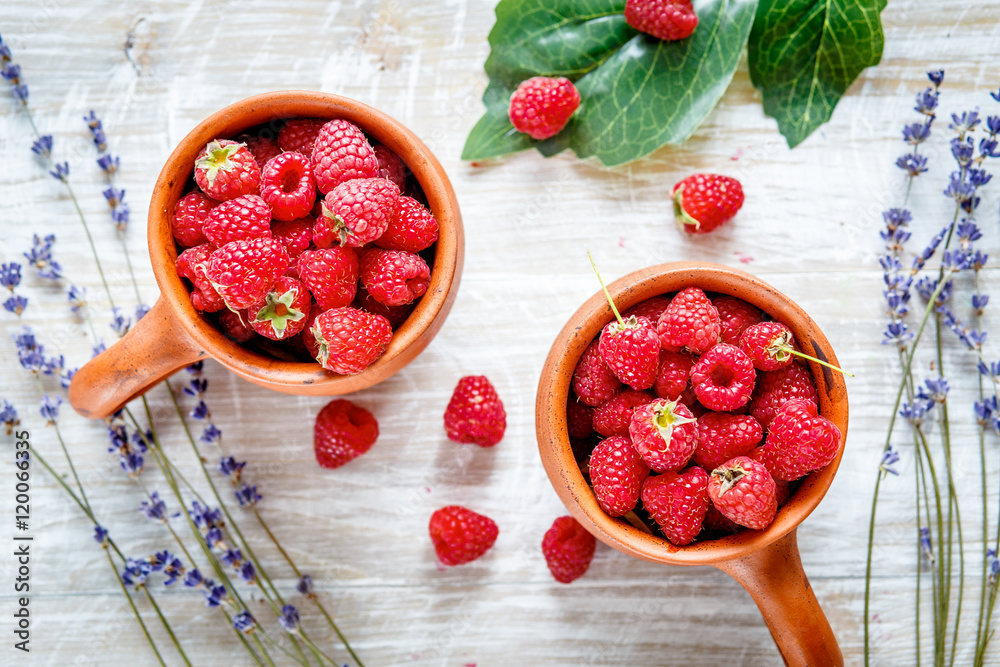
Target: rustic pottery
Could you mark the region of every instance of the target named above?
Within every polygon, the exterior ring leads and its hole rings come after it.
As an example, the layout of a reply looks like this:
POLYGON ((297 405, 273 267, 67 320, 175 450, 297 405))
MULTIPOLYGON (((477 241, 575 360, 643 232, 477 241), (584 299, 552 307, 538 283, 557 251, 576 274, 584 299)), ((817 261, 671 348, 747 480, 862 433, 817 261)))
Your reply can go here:
MULTIPOLYGON (((803 571, 796 541, 796 528, 820 502, 832 482, 843 454, 843 438, 838 456, 828 466, 805 477, 769 527, 763 530, 748 530, 726 537, 679 547, 604 513, 583 476, 571 450, 566 423, 566 407, 574 369, 587 346, 614 317, 603 292, 596 293, 575 312, 555 340, 542 371, 536 399, 536 430, 541 459, 555 490, 574 517, 600 540, 626 554, 651 561, 675 565, 711 565, 729 574, 748 591, 757 604, 786 663, 797 666, 843 665, 840 647, 803 571)), ((787 297, 749 273, 721 265, 683 262, 650 267, 627 275, 607 286, 620 311, 650 297, 673 292, 689 286, 742 298, 792 329, 800 350, 837 366, 833 348, 813 320, 787 297)), ((835 423, 845 437, 848 423, 848 399, 843 375, 810 362, 818 393, 820 413, 835 423)))
POLYGON ((177 370, 200 359, 213 358, 234 373, 257 384, 284 393, 310 395, 342 395, 374 385, 402 369, 428 345, 443 324, 455 298, 460 279, 464 253, 463 227, 456 197, 443 168, 426 145, 398 121, 357 101, 331 94, 305 91, 278 91, 251 97, 226 107, 200 123, 180 143, 166 161, 152 193, 148 224, 148 243, 151 263, 161 294, 155 305, 125 336, 78 371, 69 388, 70 404, 83 416, 103 419, 177 370), (171 217, 175 201, 189 189, 194 161, 199 151, 212 139, 234 137, 252 127, 272 124, 276 134, 282 120, 297 117, 342 118, 357 124, 366 134, 394 151, 413 172, 440 227, 430 286, 408 319, 395 331, 388 349, 375 363, 358 375, 344 376, 325 371, 318 364, 284 361, 259 354, 230 340, 196 312, 175 269, 177 252, 171 230, 171 217))

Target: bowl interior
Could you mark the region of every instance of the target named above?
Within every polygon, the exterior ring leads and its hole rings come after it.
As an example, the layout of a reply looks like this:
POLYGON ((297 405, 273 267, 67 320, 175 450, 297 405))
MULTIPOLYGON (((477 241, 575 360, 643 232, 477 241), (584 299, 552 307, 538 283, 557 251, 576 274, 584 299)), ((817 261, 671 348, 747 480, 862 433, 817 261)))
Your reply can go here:
MULTIPOLYGON (((571 390, 572 374, 582 354, 606 324, 615 318, 602 291, 595 294, 574 313, 558 336, 543 367, 536 399, 536 429, 541 458, 555 490, 573 515, 594 535, 615 549, 646 560, 683 565, 705 565, 735 558, 769 545, 795 528, 820 502, 839 467, 847 430, 848 412, 846 386, 841 374, 809 361, 818 393, 820 413, 835 423, 843 434, 839 453, 829 465, 804 477, 788 502, 780 508, 774 521, 765 530, 746 530, 733 535, 677 547, 664 538, 648 534, 619 519, 611 518, 600 508, 573 455, 566 426, 566 403, 571 390)), ((654 266, 632 273, 607 286, 620 312, 652 296, 675 292, 691 285, 709 292, 730 295, 751 303, 790 328, 801 351, 837 366, 834 350, 815 322, 787 297, 749 273, 721 265, 683 262, 654 266)))
POLYGON ((424 143, 398 121, 360 102, 336 95, 307 91, 280 91, 251 97, 221 109, 198 125, 181 141, 165 163, 154 189, 150 207, 148 236, 151 261, 163 298, 167 299, 188 333, 212 356, 239 375, 271 388, 292 393, 342 394, 368 387, 395 373, 420 352, 436 334, 452 304, 461 274, 464 245, 461 217, 453 189, 441 165, 424 143), (194 160, 205 145, 215 138, 233 138, 253 127, 273 129, 275 136, 283 121, 292 118, 342 118, 359 126, 368 136, 391 149, 406 163, 424 192, 429 207, 440 225, 429 288, 405 323, 396 330, 387 351, 367 369, 356 376, 342 376, 323 370, 318 364, 279 360, 243 347, 230 340, 196 312, 190 302, 185 285, 174 269, 177 255, 170 224, 174 204, 191 186, 194 160))

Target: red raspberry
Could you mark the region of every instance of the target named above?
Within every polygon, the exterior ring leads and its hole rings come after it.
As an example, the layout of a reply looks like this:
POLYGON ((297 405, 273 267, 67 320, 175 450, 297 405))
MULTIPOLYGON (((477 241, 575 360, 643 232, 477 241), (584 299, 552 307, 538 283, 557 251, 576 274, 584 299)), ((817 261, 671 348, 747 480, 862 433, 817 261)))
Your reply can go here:
MULTIPOLYGON (((790 482, 783 480, 775 479, 776 493, 776 503, 779 508, 785 505, 790 498, 791 494, 791 486, 790 482)), ((760 460, 756 457, 751 457, 755 460, 760 460)))
POLYGON ((297 220, 274 222, 271 227, 272 236, 285 247, 293 264, 300 255, 312 245, 312 229, 316 219, 309 217, 305 217, 297 220))
POLYGON ((322 310, 347 306, 351 304, 355 297, 359 275, 359 263, 357 254, 352 248, 336 246, 331 248, 304 251, 298 256, 297 267, 300 280, 307 286, 316 302, 322 310))
POLYGON ((461 506, 451 505, 437 510, 432 515, 429 522, 429 531, 438 559, 442 565, 451 566, 466 564, 479 558, 491 548, 497 539, 499 531, 495 522, 489 518, 461 506))
POLYGON ((326 310, 316 317, 311 329, 318 345, 317 361, 326 369, 343 375, 354 375, 363 371, 383 354, 391 339, 392 331, 388 322, 384 317, 347 307, 326 310))
POLYGON ((696 420, 690 410, 680 402, 657 399, 649 403, 636 407, 632 413, 628 432, 634 447, 647 465, 653 470, 659 472, 678 470, 688 463, 698 444, 696 420))
POLYGON ((418 255, 403 251, 372 249, 365 252, 360 259, 360 279, 365 288, 374 299, 388 306, 401 306, 411 303, 424 294, 429 286, 430 278, 430 269, 424 260, 418 255))
POLYGON ((515 129, 537 140, 547 139, 559 133, 565 126, 580 104, 580 96, 575 86, 570 80, 563 77, 552 78, 539 76, 522 81, 511 96, 508 112, 508 116, 515 129))
POLYGON ((287 251, 269 236, 251 239, 231 242, 214 251, 209 258, 205 274, 230 309, 239 310, 246 308, 265 295, 288 267, 289 261, 287 251))
POLYGON ((437 221, 427 208, 411 197, 401 196, 396 216, 392 218, 383 234, 374 241, 375 245, 384 249, 409 251, 416 253, 429 247, 437 240, 439 227, 437 221))
POLYGON ((764 320, 760 310, 743 300, 728 296, 720 296, 711 300, 719 314, 721 327, 720 336, 722 342, 734 345, 739 345, 739 339, 745 329, 764 320))
POLYGON ((209 212, 219 203, 200 192, 195 191, 184 196, 175 203, 172 219, 172 226, 173 236, 181 246, 190 247, 205 243, 207 240, 203 232, 204 225, 209 216, 209 212))
POLYGON ((493 386, 485 376, 464 376, 458 381, 444 414, 444 425, 448 438, 454 442, 475 444, 481 447, 492 447, 502 440, 506 426, 506 414, 502 403, 493 386))
POLYGON ((385 145, 380 144, 374 146, 373 149, 378 165, 378 177, 390 180, 397 185, 401 191, 405 189, 406 185, 406 173, 407 169, 401 158, 385 145))
POLYGON ((739 346, 750 358, 755 368, 764 371, 773 371, 793 363, 794 357, 788 350, 794 346, 794 338, 792 332, 783 324, 774 321, 760 323, 748 327, 741 336, 739 346))
POLYGON ((301 218, 309 214, 316 200, 316 189, 310 159, 298 152, 287 152, 274 157, 261 170, 261 196, 271 208, 273 219, 281 221, 289 221, 301 218))
POLYGON ((671 299, 665 296, 656 296, 645 300, 633 306, 621 314, 624 320, 631 316, 642 316, 647 317, 652 323, 657 323, 660 317, 669 304, 671 299))
POLYGON ((599 443, 592 453, 589 462, 589 470, 592 486, 600 506, 609 516, 618 517, 627 513, 634 508, 639 499, 643 483, 649 473, 649 469, 626 437, 614 436, 606 439, 599 443))
POLYGON ((275 140, 264 136, 253 136, 245 134, 238 137, 239 141, 246 144, 248 148, 253 155, 261 170, 268 161, 282 152, 275 140))
POLYGON ((676 219, 686 233, 701 234, 711 232, 734 217, 744 203, 744 193, 738 180, 729 177, 711 174, 695 174, 675 184, 672 194, 676 219))
POLYGON ((298 337, 303 347, 311 359, 318 360, 320 346, 312 329, 316 319, 323 311, 314 301, 307 317, 305 327, 298 337))
POLYGON ((222 203, 211 210, 203 227, 204 236, 218 248, 233 241, 271 236, 271 210, 267 203, 258 195, 244 195, 222 203))
POLYGON ((257 334, 249 323, 249 318, 246 311, 233 311, 223 308, 219 314, 218 321, 226 336, 238 343, 244 343, 254 338, 257 334))
POLYGON ((647 389, 652 387, 656 379, 659 362, 660 342, 654 324, 644 317, 634 318, 622 321, 614 320, 604 327, 599 339, 599 349, 601 356, 619 379, 634 389, 647 389))
POLYGON ((633 411, 640 405, 644 405, 654 400, 653 396, 645 391, 627 389, 599 406, 594 410, 593 423, 594 430, 605 437, 616 436, 627 436, 633 411))
POLYGON ((734 533, 744 529, 725 517, 711 502, 703 521, 703 525, 706 529, 730 533, 734 533))
POLYGON ((693 8, 691 0, 627 0, 625 10, 625 18, 628 25, 642 32, 666 41, 674 41, 687 38, 693 33, 698 23, 698 17, 693 8))
POLYGON ((336 243, 358 247, 371 242, 381 236, 397 213, 399 204, 399 190, 392 182, 385 179, 374 178, 370 179, 356 179, 340 184, 327 194, 322 207, 322 215, 318 218, 313 230, 313 241, 319 247, 329 247, 336 243))
POLYGON ((815 403, 819 400, 811 372, 800 363, 794 363, 776 371, 760 372, 756 395, 750 407, 750 414, 761 424, 764 429, 768 429, 778 408, 786 401, 796 398, 808 399, 815 403))
POLYGON ((280 277, 268 293, 248 308, 249 325, 258 333, 273 340, 285 340, 297 335, 305 328, 307 318, 310 312, 312 299, 308 290, 300 281, 287 277, 280 277))
POLYGON ((321 467, 331 469, 340 467, 370 450, 379 435, 378 422, 371 412, 345 399, 336 399, 324 406, 317 415, 314 426, 314 450, 317 461, 321 467))
POLYGON ((399 328, 406 320, 412 312, 416 304, 412 303, 399 306, 388 306, 379 302, 365 290, 363 286, 358 286, 357 292, 352 304, 356 308, 372 313, 381 315, 387 319, 394 330, 399 328))
POLYGON ((282 151, 293 151, 307 156, 311 156, 316 138, 322 127, 326 124, 325 120, 308 118, 288 120, 278 133, 277 142, 282 151))
POLYGON ((662 314, 656 325, 662 347, 667 351, 676 352, 685 348, 697 354, 703 354, 718 342, 721 326, 718 312, 703 291, 696 287, 686 287, 676 294, 662 314))
POLYGON ((205 272, 209 258, 216 248, 207 242, 185 250, 178 256, 176 266, 178 275, 191 281, 193 288, 190 294, 192 303, 195 309, 202 312, 216 312, 226 308, 225 303, 207 277, 205 272))
POLYGON ((195 162, 194 176, 197 184, 206 195, 218 201, 227 201, 246 194, 258 194, 260 185, 260 169, 249 149, 243 144, 229 140, 213 140, 207 144, 195 162))
POLYGON ((580 401, 587 405, 594 407, 606 402, 616 395, 621 387, 621 382, 600 355, 598 342, 594 342, 584 352, 574 371, 573 382, 573 389, 580 401))
POLYGON ((817 406, 812 401, 804 399, 792 399, 781 405, 772 421, 765 445, 761 447, 755 459, 764 464, 775 479, 793 481, 814 470, 824 467, 834 459, 840 448, 841 432, 835 424, 818 414, 817 406))
POLYGON ((751 416, 711 412, 699 417, 697 424, 698 445, 693 456, 694 462, 708 470, 712 470, 729 460, 738 456, 750 455, 763 438, 763 430, 759 423, 751 416))
POLYGON ((318 132, 311 155, 318 190, 324 194, 330 192, 341 183, 354 179, 365 179, 378 177, 378 162, 373 149, 362 131, 355 125, 345 120, 338 120, 326 122, 318 132))
POLYGON ((700 533, 705 515, 712 504, 708 492, 709 475, 700 467, 693 467, 680 473, 669 471, 657 476, 647 478, 643 486, 641 495, 643 506, 651 515, 671 543, 678 546, 690 544, 700 533))
POLYGON ((596 547, 596 539, 578 522, 570 516, 561 516, 556 519, 545 534, 542 541, 542 551, 549 569, 556 580, 561 583, 568 584, 585 574, 593 558, 596 547))
POLYGON ((738 347, 720 343, 702 355, 691 371, 692 385, 700 403, 710 410, 723 411, 735 410, 747 404, 753 392, 756 379, 756 374, 751 361, 738 347))
POLYGON ((567 429, 571 438, 580 439, 589 437, 593 432, 593 408, 571 398, 567 402, 567 429))
POLYGON ((777 508, 775 483, 765 466, 746 456, 739 456, 713 470, 710 476, 708 488, 713 505, 727 518, 737 524, 753 529, 764 529, 773 521, 777 508))
POLYGON ((668 399, 673 401, 679 399, 689 387, 690 370, 697 361, 696 357, 688 354, 662 351, 660 355, 660 363, 656 379, 653 386, 654 393, 660 398, 668 399))

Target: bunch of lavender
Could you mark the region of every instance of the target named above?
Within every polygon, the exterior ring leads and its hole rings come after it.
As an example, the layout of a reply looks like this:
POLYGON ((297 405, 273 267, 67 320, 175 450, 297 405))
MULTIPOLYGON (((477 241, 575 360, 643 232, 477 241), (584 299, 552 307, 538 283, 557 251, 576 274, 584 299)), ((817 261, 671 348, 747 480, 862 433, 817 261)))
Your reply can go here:
MULTIPOLYGON (((931 85, 917 95, 916 108, 921 120, 905 125, 901 134, 911 150, 896 161, 908 181, 902 206, 884 211, 882 267, 888 320, 882 343, 895 349, 901 373, 875 483, 868 534, 864 629, 866 665, 870 661, 870 594, 877 507, 882 482, 899 474, 894 466, 908 453, 913 459, 916 532, 915 646, 916 664, 923 663, 921 615, 929 588, 934 664, 953 664, 963 622, 963 595, 965 587, 965 547, 959 490, 956 486, 948 396, 952 385, 946 378, 946 346, 953 345, 973 356, 979 369, 978 398, 970 411, 977 421, 982 513, 982 554, 974 665, 984 665, 986 649, 993 633, 992 620, 1000 568, 996 555, 1000 548, 1000 510, 992 543, 989 534, 989 509, 987 505, 986 436, 988 429, 1000 433, 1000 411, 996 393, 1000 364, 983 359, 983 314, 989 299, 980 289, 980 275, 989 258, 975 246, 982 234, 976 222, 981 190, 992 179, 985 162, 999 156, 1000 115, 981 119, 977 110, 951 115, 949 147, 955 165, 943 193, 954 205, 950 219, 911 260, 904 249, 911 236, 912 212, 906 208, 913 183, 928 170, 928 159, 919 149, 931 138, 944 72, 928 72, 931 85), (923 305, 915 328, 908 324, 914 293, 923 305), (920 345, 929 324, 935 336, 928 353, 920 345), (909 426, 908 438, 895 437, 898 418, 909 426), (933 369, 930 377, 918 377, 914 371, 925 365, 933 369), (970 292, 960 312, 959 293, 970 292), (937 429, 927 428, 935 420, 937 429)), ((1000 102, 1000 92, 991 96, 1000 102)))
MULTIPOLYGON (((147 398, 140 397, 146 425, 142 426, 129 405, 106 420, 110 452, 116 455, 121 468, 142 492, 141 512, 151 521, 163 525, 179 551, 162 550, 140 558, 125 556, 96 517, 58 427, 61 395, 46 393, 45 376, 57 376, 62 389, 66 389, 74 371, 65 369, 63 356, 49 357, 30 329, 25 327, 13 338, 21 366, 33 375, 42 394, 39 414, 54 430, 75 485, 67 484, 42 455, 34 450, 31 456, 47 469, 92 522, 95 540, 107 551, 109 564, 159 664, 166 664, 133 598, 138 595, 146 597, 184 664, 190 663, 181 643, 155 601, 150 585, 151 574, 162 573, 164 586, 181 585, 201 591, 206 605, 217 609, 257 665, 274 665, 272 655, 280 651, 299 665, 339 664, 310 639, 296 608, 284 599, 244 536, 207 466, 201 446, 220 446, 222 432, 212 421, 206 398, 208 385, 199 362, 187 370, 193 378, 177 393, 167 380, 165 385, 213 497, 210 503, 184 477, 162 448, 147 398), (266 600, 292 649, 270 635, 251 613, 243 596, 251 589, 266 600), (146 488, 143 472, 152 459, 181 511, 170 513, 160 492, 146 488), (205 423, 199 439, 194 439, 186 416, 205 423), (187 415, 177 400, 180 393, 197 399, 187 415), (180 516, 190 535, 186 542, 171 523, 180 516), (196 550, 187 548, 193 540, 196 550)), ((62 184, 75 207, 92 251, 110 309, 111 328, 120 338, 127 332, 133 321, 116 305, 93 241, 92 233, 69 182, 69 164, 53 161, 53 136, 39 134, 28 104, 29 91, 8 48, 0 38, 0 74, 11 83, 11 92, 36 134, 32 150, 44 163, 51 176, 62 184)), ((261 498, 256 486, 242 480, 245 463, 219 453, 218 472, 234 484, 231 500, 252 513, 299 580, 295 590, 315 605, 357 664, 362 665, 313 590, 311 577, 300 571, 273 534, 256 507, 261 498)), ((108 152, 108 141, 101 121, 92 110, 84 119, 98 153, 97 163, 108 185, 103 193, 126 259, 136 298, 136 321, 146 313, 124 241, 130 215, 123 190, 114 184, 121 160, 108 152)), ((63 282, 65 275, 53 255, 55 236, 34 239, 33 247, 23 255, 41 279, 63 282)), ((18 291, 23 267, 14 261, 0 265, 0 284, 10 292, 2 307, 20 319, 30 302, 18 291)), ((66 290, 71 310, 87 319, 95 355, 104 349, 103 339, 98 336, 83 289, 72 285, 66 290)), ((21 421, 13 404, 1 401, 0 417, 10 434, 21 421)))

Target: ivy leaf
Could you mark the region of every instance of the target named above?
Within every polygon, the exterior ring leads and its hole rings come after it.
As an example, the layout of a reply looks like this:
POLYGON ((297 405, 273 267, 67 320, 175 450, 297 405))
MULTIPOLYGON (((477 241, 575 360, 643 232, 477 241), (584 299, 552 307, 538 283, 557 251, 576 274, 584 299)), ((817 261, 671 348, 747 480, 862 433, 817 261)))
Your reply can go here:
POLYGON ((749 41, 749 66, 752 83, 762 92, 765 113, 775 118, 790 147, 798 145, 820 125, 829 120, 840 98, 862 70, 879 62, 885 42, 879 15, 886 5, 886 0, 761 0, 749 41))
POLYGON ((731 80, 754 20, 758 0, 703 0, 695 2, 700 24, 691 38, 669 43, 638 33, 624 21, 624 0, 502 0, 497 7, 497 22, 490 34, 491 53, 485 67, 491 81, 483 97, 487 111, 470 133, 463 151, 463 159, 480 159, 535 147, 548 156, 570 147, 579 157, 596 156, 606 165, 616 165, 635 160, 668 143, 679 143, 688 138, 714 107, 731 80), (560 135, 539 143, 515 131, 506 115, 509 96, 522 80, 538 75, 565 76, 575 82, 583 100, 580 108, 560 135))

